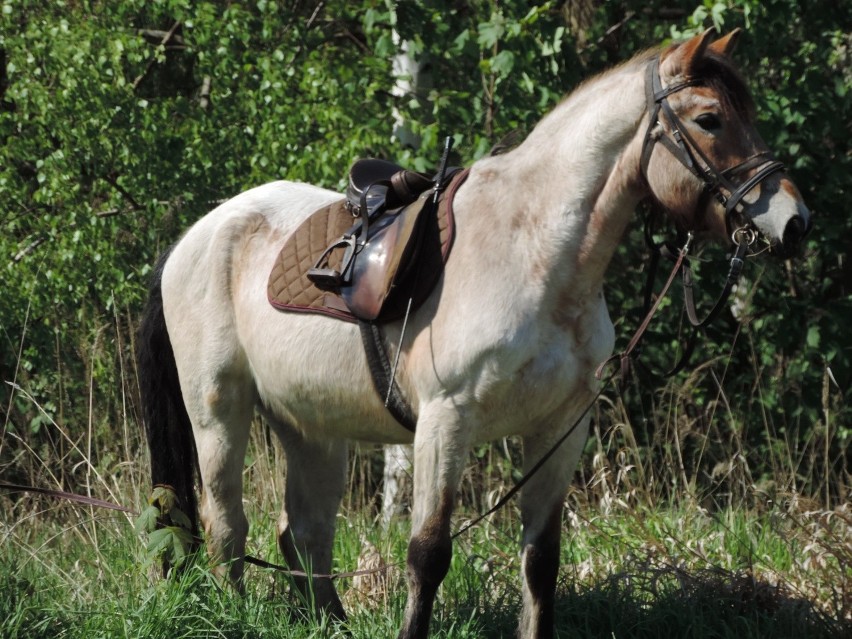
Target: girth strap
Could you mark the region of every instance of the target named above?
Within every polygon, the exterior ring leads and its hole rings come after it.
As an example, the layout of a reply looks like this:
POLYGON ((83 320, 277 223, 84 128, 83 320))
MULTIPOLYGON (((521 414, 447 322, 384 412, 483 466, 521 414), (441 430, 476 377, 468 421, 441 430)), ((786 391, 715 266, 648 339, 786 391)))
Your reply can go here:
POLYGON ((393 417, 405 428, 413 433, 416 427, 417 418, 392 375, 393 368, 385 344, 381 328, 377 323, 359 320, 358 324, 374 387, 380 398, 387 398, 386 407, 393 417))

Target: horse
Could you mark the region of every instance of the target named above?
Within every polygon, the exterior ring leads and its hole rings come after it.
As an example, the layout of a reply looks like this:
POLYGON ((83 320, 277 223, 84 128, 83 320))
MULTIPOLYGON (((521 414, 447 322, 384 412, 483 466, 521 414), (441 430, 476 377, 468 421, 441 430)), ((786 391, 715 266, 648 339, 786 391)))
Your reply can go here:
POLYGON ((330 578, 335 517, 345 488, 348 441, 414 443, 413 500, 406 564, 407 598, 400 639, 426 638, 436 592, 452 560, 450 520, 467 455, 473 445, 512 435, 521 436, 525 473, 564 436, 564 441, 528 480, 520 495, 522 608, 518 628, 519 637, 552 637, 563 502, 589 431, 586 408, 600 386, 594 370, 614 351, 615 335, 602 291, 607 267, 640 202, 653 200, 680 232, 738 244, 755 235, 779 255, 795 250, 811 225, 811 215, 796 187, 755 129, 755 106, 731 56, 740 31, 718 37, 710 30, 685 41, 651 49, 581 85, 540 121, 523 142, 510 151, 476 160, 455 196, 456 240, 435 289, 408 319, 405 333, 399 319, 383 327, 389 351, 400 351, 396 380, 417 417, 413 435, 391 416, 372 385, 357 326, 327 316, 277 311, 266 300, 267 277, 282 243, 310 213, 341 198, 340 194, 308 184, 278 181, 242 192, 198 220, 156 265, 138 342, 141 393, 154 483, 171 486, 196 527, 198 508, 210 559, 220 578, 242 588, 247 523, 242 504, 244 455, 256 409, 279 438, 286 456, 285 500, 277 525, 279 546, 289 566, 314 572, 296 580, 322 613, 345 619, 343 608, 330 578), (199 508, 194 489, 196 466, 201 495, 199 508))

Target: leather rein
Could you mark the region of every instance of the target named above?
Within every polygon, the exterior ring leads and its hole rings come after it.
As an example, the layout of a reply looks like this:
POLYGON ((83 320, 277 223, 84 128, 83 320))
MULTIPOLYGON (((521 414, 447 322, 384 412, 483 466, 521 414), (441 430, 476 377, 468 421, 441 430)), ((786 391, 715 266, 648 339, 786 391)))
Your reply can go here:
POLYGON ((691 79, 663 88, 660 75, 660 58, 657 54, 648 65, 646 79, 646 92, 649 123, 644 137, 641 155, 641 170, 646 183, 651 156, 655 145, 658 141, 685 167, 704 183, 704 191, 696 207, 706 205, 705 196, 712 195, 725 209, 725 221, 727 230, 735 247, 722 290, 709 312, 701 319, 698 314, 694 298, 694 280, 688 257, 695 236, 691 231, 679 234, 680 249, 666 242, 658 243, 654 241, 650 215, 645 227, 646 242, 651 250, 652 256, 644 292, 644 318, 625 350, 608 359, 599 366, 596 376, 600 379, 606 366, 616 360, 621 362, 622 379, 626 378, 632 353, 638 346, 652 318, 675 279, 677 274, 681 274, 686 315, 693 328, 678 362, 663 375, 671 376, 683 369, 688 363, 696 343, 698 332, 714 321, 725 307, 731 294, 741 275, 747 255, 758 237, 758 232, 750 220, 738 225, 735 218, 742 218, 742 211, 747 205, 743 200, 744 196, 772 174, 784 170, 784 165, 772 157, 769 151, 758 152, 740 163, 722 170, 717 169, 701 149, 668 102, 669 96, 686 88, 703 84, 700 79, 691 79), (675 264, 666 282, 657 295, 653 295, 653 286, 661 257, 675 264), (655 133, 655 128, 660 122, 661 117, 666 117, 672 133, 655 133), (736 184, 732 179, 758 168, 752 175, 736 184))

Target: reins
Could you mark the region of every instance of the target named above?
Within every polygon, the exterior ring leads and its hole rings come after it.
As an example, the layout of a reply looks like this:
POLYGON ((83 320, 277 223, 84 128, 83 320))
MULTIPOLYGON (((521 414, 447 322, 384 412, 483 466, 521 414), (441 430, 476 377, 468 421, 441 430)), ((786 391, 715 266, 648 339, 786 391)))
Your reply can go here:
POLYGON ((756 239, 756 234, 751 228, 741 228, 734 231, 731 237, 736 248, 730 260, 728 272, 722 290, 713 306, 703 319, 699 319, 694 299, 694 289, 692 271, 688 261, 681 266, 684 296, 684 304, 688 319, 694 328, 704 328, 714 321, 719 314, 727 305, 728 300, 742 273, 746 257, 750 248, 756 239))
POLYGON ((700 329, 704 329, 714 321, 725 307, 741 275, 747 253, 757 236, 751 229, 742 228, 734 232, 732 239, 736 248, 730 260, 727 276, 722 289, 712 307, 703 318, 699 318, 694 298, 694 283, 689 254, 694 238, 691 232, 687 233, 683 246, 675 252, 665 243, 655 243, 646 230, 646 239, 652 251, 652 255, 644 292, 644 317, 623 351, 612 356, 600 364, 595 374, 597 379, 601 379, 605 368, 616 361, 620 362, 620 370, 622 381, 628 377, 631 359, 643 339, 653 317, 679 273, 682 279, 685 311, 692 329, 680 357, 672 368, 660 374, 661 377, 670 377, 678 373, 686 367, 694 351, 700 329), (661 257, 675 262, 664 285, 657 294, 653 295, 653 286, 661 257))
MULTIPOLYGON (((605 368, 617 361, 621 363, 619 369, 623 381, 628 376, 631 356, 642 340, 653 317, 669 290, 679 272, 683 269, 694 238, 692 233, 688 233, 686 240, 682 248, 678 251, 674 266, 662 289, 647 309, 644 318, 623 351, 612 356, 600 364, 595 373, 595 377, 600 380, 605 368)), ((648 283, 646 287, 646 307, 651 298, 650 289, 655 273, 660 253, 656 253, 652 258, 652 267, 649 271, 648 283)), ((666 375, 673 375, 683 367, 688 359, 688 355, 684 358, 666 375)), ((691 346, 686 349, 689 355, 693 351, 691 346)))

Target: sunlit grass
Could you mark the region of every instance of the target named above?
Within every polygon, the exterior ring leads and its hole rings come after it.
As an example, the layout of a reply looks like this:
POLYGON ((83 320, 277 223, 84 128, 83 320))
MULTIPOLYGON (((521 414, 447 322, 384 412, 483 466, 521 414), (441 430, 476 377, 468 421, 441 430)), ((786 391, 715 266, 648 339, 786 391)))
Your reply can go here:
MULTIPOLYGON (((723 480, 701 484, 677 465, 683 451, 672 445, 654 457, 641 450, 619 404, 608 403, 610 430, 592 433, 578 480, 567 496, 556 606, 557 637, 821 638, 852 636, 852 514, 847 503, 830 509, 796 493, 775 490, 771 498, 753 482, 739 444, 730 448, 723 480), (658 468, 649 459, 665 460, 658 468)), ((305 614, 305 602, 293 592, 286 575, 248 565, 244 597, 214 580, 202 555, 179 578, 162 579, 133 528, 133 516, 31 494, 0 493, 0 638, 181 637, 393 637, 401 624, 405 602, 405 556, 409 534, 407 517, 398 518, 386 531, 378 524, 376 472, 378 449, 355 447, 351 461, 352 485, 338 517, 333 569, 336 573, 383 566, 381 573, 339 579, 335 582, 350 616, 344 625, 305 614)), ((520 528, 516 500, 455 540, 451 569, 439 591, 432 622, 432 637, 512 637, 521 605, 518 546, 520 528)), ((46 425, 82 460, 73 467, 87 493, 140 510, 148 494, 146 454, 138 431, 126 430, 124 438, 84 450, 76 443, 78 435, 47 418, 46 425)), ((282 564, 274 534, 281 500, 282 455, 264 427, 254 428, 245 471, 245 507, 250 523, 248 553, 282 564)), ((517 446, 511 442, 478 449, 464 478, 451 530, 457 530, 507 491, 517 476, 517 446)), ((28 460, 33 484, 60 487, 64 484, 51 472, 58 456, 49 450, 28 460)), ((682 426, 674 417, 658 426, 661 441, 682 426)))

